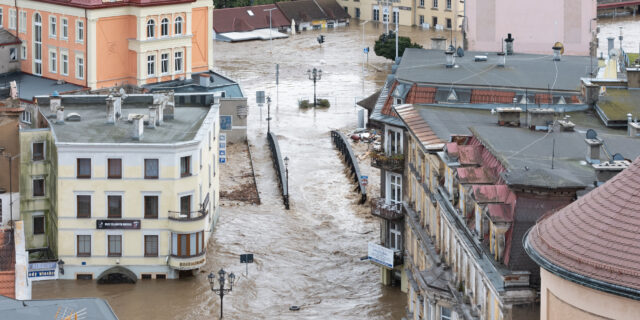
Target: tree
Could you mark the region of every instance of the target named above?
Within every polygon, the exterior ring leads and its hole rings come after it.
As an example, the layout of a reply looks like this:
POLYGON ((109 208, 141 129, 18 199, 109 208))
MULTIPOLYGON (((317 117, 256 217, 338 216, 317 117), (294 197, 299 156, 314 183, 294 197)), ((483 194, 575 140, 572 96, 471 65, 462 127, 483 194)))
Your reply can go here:
MULTIPOLYGON (((384 57, 391 60, 395 60, 395 33, 390 30, 388 35, 383 33, 375 43, 374 51, 376 55, 384 57)), ((410 37, 404 37, 398 36, 398 54, 401 58, 406 48, 422 48, 422 46, 416 43, 412 43, 410 37)))

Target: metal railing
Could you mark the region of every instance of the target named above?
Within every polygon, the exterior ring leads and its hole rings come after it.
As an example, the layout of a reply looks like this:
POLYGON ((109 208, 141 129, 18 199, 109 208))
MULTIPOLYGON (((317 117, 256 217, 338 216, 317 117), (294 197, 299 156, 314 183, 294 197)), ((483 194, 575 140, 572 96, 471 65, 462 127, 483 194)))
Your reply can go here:
POLYGON ((373 152, 371 155, 371 166, 374 167, 387 170, 396 172, 400 172, 404 171, 404 154, 396 154, 388 155, 383 152, 373 152))
POLYGON ((288 179, 286 175, 286 169, 284 165, 282 156, 276 135, 274 132, 269 132, 267 136, 274 166, 276 171, 280 186, 284 204, 287 211, 290 207, 289 204, 288 179))
POLYGON ((389 220, 398 220, 403 218, 402 204, 398 203, 387 203, 384 198, 377 198, 372 201, 371 208, 371 214, 378 217, 389 220))
POLYGON ((346 163, 349 167, 351 171, 351 175, 354 180, 357 184, 356 190, 360 191, 361 197, 359 204, 363 204, 367 200, 366 191, 366 186, 363 184, 362 177, 356 157, 346 137, 339 131, 333 130, 331 133, 332 140, 337 149, 341 152, 344 158, 346 163))
POLYGON ((193 221, 202 219, 207 216, 209 212, 208 208, 209 200, 209 194, 208 192, 203 202, 200 206, 200 209, 195 211, 168 211, 168 217, 170 220, 187 221, 193 221))

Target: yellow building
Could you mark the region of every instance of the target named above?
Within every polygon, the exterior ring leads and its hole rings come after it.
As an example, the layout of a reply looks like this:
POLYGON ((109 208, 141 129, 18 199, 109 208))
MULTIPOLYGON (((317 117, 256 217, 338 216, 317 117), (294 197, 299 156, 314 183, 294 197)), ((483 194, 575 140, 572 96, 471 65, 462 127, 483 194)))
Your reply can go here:
MULTIPOLYGON (((45 190, 53 207, 45 223, 57 223, 57 253, 61 279, 97 279, 107 281, 127 279, 175 278, 203 266, 206 261, 206 245, 218 216, 218 176, 219 100, 211 93, 189 94, 158 93, 154 94, 126 94, 115 92, 109 95, 39 97, 40 120, 49 119, 51 138, 47 146, 53 168, 44 176, 45 190)), ((46 139, 33 132, 31 140, 46 139)), ((31 212, 24 214, 23 220, 30 221, 31 212)))
POLYGON ((377 0, 337 0, 353 18, 370 21, 376 21, 384 23, 388 20, 390 24, 389 29, 394 31, 396 21, 403 26, 418 26, 426 29, 447 30, 460 31, 463 22, 465 2, 452 0, 403 0, 386 2, 377 0))

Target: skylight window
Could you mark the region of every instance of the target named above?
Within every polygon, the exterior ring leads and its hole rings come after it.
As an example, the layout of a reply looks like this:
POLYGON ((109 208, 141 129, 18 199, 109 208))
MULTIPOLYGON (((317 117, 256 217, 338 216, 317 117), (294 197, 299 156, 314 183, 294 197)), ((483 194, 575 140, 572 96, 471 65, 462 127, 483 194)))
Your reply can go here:
POLYGON ((254 14, 251 10, 247 10, 248 15, 250 16, 254 16, 254 14))

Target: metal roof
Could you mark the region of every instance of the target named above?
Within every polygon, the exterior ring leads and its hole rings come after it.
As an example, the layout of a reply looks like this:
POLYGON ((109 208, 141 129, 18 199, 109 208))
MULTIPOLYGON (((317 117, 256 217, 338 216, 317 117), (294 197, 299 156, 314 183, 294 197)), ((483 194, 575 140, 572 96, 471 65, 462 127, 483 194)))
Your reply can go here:
POLYGON ((0 313, 3 319, 37 320, 44 319, 56 319, 56 316, 63 318, 67 316, 71 316, 70 318, 76 319, 72 317, 74 312, 80 312, 78 319, 95 320, 116 320, 118 319, 111 307, 106 300, 98 298, 48 299, 50 300, 27 300, 21 301, 2 296, 0 296, 0 313))

